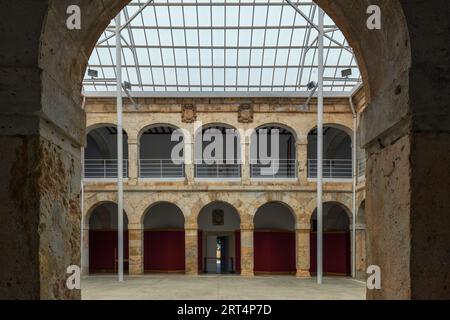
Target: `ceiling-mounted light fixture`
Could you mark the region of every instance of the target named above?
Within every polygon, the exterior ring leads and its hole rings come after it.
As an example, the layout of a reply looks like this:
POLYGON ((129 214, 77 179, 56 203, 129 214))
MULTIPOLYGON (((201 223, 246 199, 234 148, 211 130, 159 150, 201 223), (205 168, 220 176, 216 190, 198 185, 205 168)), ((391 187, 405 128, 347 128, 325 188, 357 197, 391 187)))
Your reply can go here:
POLYGON ((94 69, 88 69, 88 76, 90 76, 92 78, 97 78, 98 76, 98 71, 94 69))
POLYGON ((124 81, 123 86, 123 88, 127 90, 131 90, 132 86, 130 82, 126 81, 124 81))
POLYGON ((352 69, 350 68, 346 69, 341 70, 341 76, 344 78, 348 78, 351 74, 352 76, 352 69))
POLYGON ((307 84, 307 88, 308 90, 312 90, 316 88, 317 86, 315 82, 313 81, 312 81, 307 84))

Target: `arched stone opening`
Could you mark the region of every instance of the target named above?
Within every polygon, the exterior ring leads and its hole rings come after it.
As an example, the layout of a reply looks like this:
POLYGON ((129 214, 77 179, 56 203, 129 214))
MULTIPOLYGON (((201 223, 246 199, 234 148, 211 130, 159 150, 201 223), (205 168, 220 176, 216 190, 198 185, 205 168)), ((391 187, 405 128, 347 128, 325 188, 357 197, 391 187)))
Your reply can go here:
POLYGON ((174 133, 178 128, 171 125, 152 125, 143 129, 139 137, 139 178, 162 179, 171 179, 182 178, 185 176, 184 163, 184 138, 181 134, 174 133))
MULTIPOLYGON (((368 250, 371 263, 377 263, 383 268, 395 267, 391 274, 384 274, 382 290, 369 293, 370 297, 395 298, 446 297, 449 289, 442 280, 448 278, 447 256, 448 250, 448 193, 440 187, 448 183, 448 123, 448 102, 442 95, 448 85, 439 75, 448 68, 448 35, 441 32, 448 25, 443 2, 391 1, 379 2, 383 16, 383 29, 375 31, 367 29, 365 11, 374 1, 365 0, 356 2, 316 0, 345 33, 357 56, 365 84, 366 96, 371 104, 364 117, 365 142, 373 148, 369 151, 367 183, 372 187, 367 196, 367 227, 372 236, 368 250), (428 257, 430 247, 436 248, 433 260, 428 257), (402 223, 390 224, 394 216, 402 223), (382 230, 377 230, 377 223, 386 227, 382 230)), ((66 267, 79 261, 79 248, 54 248, 48 239, 59 238, 65 243, 79 243, 79 223, 77 199, 80 185, 80 149, 84 135, 83 114, 81 110, 81 79, 89 56, 96 41, 111 19, 129 0, 113 0, 105 7, 96 1, 80 3, 82 12, 88 13, 82 20, 82 30, 73 32, 67 29, 64 23, 70 1, 45 1, 7 2, 2 19, 5 26, 3 52, 5 88, 2 92, 4 111, 1 143, 4 153, 0 168, 6 182, 1 193, 5 217, 1 234, 9 245, 2 259, 4 282, 21 283, 6 290, 5 297, 77 298, 79 293, 57 285, 64 280, 66 267), (17 175, 16 172, 32 172, 38 163, 54 175, 59 164, 61 172, 52 190, 40 188, 39 176, 17 175), (41 245, 37 252, 24 249, 27 237, 41 245), (46 257, 55 268, 51 271, 43 271, 39 257, 46 257), (39 275, 48 277, 50 289, 44 290, 39 285, 39 275), (50 220, 52 209, 61 213, 59 220, 50 220), (34 12, 23 25, 23 12, 34 12), (28 195, 33 201, 18 199, 17 194, 28 195), (45 223, 49 227, 38 233, 38 226, 45 223)))
POLYGON ((255 129, 251 136, 250 155, 250 172, 251 178, 263 179, 284 178, 297 178, 297 164, 296 137, 294 129, 278 124, 266 124, 255 129))
POLYGON ((205 206, 200 212, 197 219, 198 227, 198 262, 199 272, 210 273, 239 273, 241 269, 240 218, 239 214, 235 208, 229 204, 224 202, 216 201, 205 206))
POLYGON ((160 202, 151 206, 146 212, 143 219, 144 236, 143 241, 144 272, 184 273, 185 269, 185 237, 184 226, 185 222, 183 213, 176 205, 168 202, 160 202))
MULTIPOLYGON (((117 160, 118 156, 117 149, 117 127, 114 125, 106 125, 102 126, 97 126, 89 131, 86 138, 87 142, 86 147, 84 150, 84 177, 88 179, 108 179, 117 178, 117 160)), ((128 176, 128 134, 123 130, 123 141, 124 177, 128 176)))
MULTIPOLYGON (((342 275, 347 276, 351 275, 350 230, 351 212, 343 205, 336 202, 326 202, 323 206, 323 272, 327 275, 342 275)), ((317 208, 311 217, 310 260, 311 258, 310 267, 311 273, 317 273, 317 208)))
MULTIPOLYGON (((117 204, 110 202, 106 202, 95 207, 89 217, 89 273, 116 273, 118 269, 117 263, 118 259, 118 227, 117 204)), ((124 242, 124 272, 128 272, 129 265, 128 260, 129 253, 128 246, 128 217, 124 211, 124 220, 123 224, 124 228, 123 236, 124 242)))
POLYGON ((260 207, 257 211, 254 217, 254 270, 255 274, 296 274, 296 261, 295 220, 295 216, 291 209, 286 204, 279 202, 269 202, 260 207))

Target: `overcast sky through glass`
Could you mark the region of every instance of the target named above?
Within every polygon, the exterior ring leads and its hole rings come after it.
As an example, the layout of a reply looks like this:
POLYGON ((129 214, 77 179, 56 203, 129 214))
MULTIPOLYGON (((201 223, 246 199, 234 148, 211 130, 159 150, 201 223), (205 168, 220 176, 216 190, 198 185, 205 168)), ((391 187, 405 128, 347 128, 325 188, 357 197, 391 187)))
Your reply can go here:
MULTIPOLYGON (((261 1, 247 0, 208 1, 202 0, 155 0, 122 31, 123 61, 123 80, 132 83, 132 91, 154 92, 159 91, 173 92, 186 91, 192 92, 257 91, 273 92, 292 91, 306 91, 306 85, 311 81, 317 81, 317 31, 284 0, 261 1)), ((324 81, 324 91, 351 92, 360 76, 356 61, 344 37, 327 15, 325 21, 326 37, 324 43, 325 77, 341 77, 341 70, 351 68, 353 72, 348 81, 324 81)), ((89 62, 89 68, 97 70, 99 75, 96 81, 85 75, 84 91, 115 91, 115 37, 95 47, 89 62)), ((303 0, 297 3, 304 14, 318 25, 318 9, 313 2, 303 0)), ((134 0, 121 12, 122 24, 135 14, 148 0, 134 0)), ((98 42, 112 35, 111 31, 105 30, 98 42)), ((114 19, 108 28, 114 31, 114 19)))

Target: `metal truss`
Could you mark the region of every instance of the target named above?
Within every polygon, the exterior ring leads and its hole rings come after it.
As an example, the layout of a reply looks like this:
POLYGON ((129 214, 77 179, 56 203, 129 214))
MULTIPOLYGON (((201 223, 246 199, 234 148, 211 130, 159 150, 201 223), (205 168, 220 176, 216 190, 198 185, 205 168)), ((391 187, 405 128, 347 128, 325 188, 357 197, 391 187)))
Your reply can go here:
MULTIPOLYGON (((123 23, 120 27, 122 43, 123 80, 132 84, 132 91, 150 95, 163 92, 183 92, 207 94, 221 92, 236 92, 236 97, 245 92, 260 92, 269 97, 271 92, 306 92, 308 83, 317 81, 318 29, 318 9, 314 2, 303 0, 295 2, 288 0, 133 0, 121 13, 123 23)), ((349 93, 361 82, 359 69, 351 48, 340 31, 329 17, 325 17, 324 34, 324 88, 326 92, 349 93), (348 78, 340 78, 342 69, 352 69, 352 75, 348 78)), ((85 75, 84 90, 91 96, 98 92, 116 92, 114 21, 112 21, 99 40, 90 58, 88 69, 97 69, 99 76, 95 78, 85 75)))

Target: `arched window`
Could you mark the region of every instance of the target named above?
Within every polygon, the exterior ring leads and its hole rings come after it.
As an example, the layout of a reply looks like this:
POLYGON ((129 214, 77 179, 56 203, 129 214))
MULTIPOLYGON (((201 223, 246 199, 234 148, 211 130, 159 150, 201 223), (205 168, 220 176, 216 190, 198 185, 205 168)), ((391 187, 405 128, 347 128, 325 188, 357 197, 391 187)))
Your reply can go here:
POLYGON ((281 126, 275 125, 267 125, 257 128, 251 136, 250 166, 251 168, 250 172, 252 178, 262 179, 285 178, 296 178, 297 174, 296 147, 296 140, 292 131, 281 126))
MULTIPOLYGON (((352 145, 351 136, 341 126, 325 125, 323 133, 323 177, 327 179, 348 179, 352 178, 352 145)), ((308 159, 308 178, 317 178, 317 129, 312 129, 308 135, 308 145, 307 149, 308 159)))
MULTIPOLYGON (((97 179, 117 178, 117 157, 117 130, 116 126, 108 125, 91 130, 87 135, 87 145, 85 149, 84 164, 84 178, 97 179)), ((128 177, 128 138, 127 133, 123 131, 123 173, 124 177, 128 177)))
POLYGON ((139 177, 144 178, 183 178, 185 174, 184 171, 184 150, 183 146, 184 140, 181 134, 173 134, 177 128, 169 125, 160 125, 158 126, 151 126, 144 131, 140 137, 139 145, 140 147, 139 158, 139 177), (181 148, 176 148, 181 145, 181 148))
POLYGON ((223 125, 207 125, 197 131, 195 137, 194 157, 195 167, 195 178, 232 179, 241 177, 241 161, 240 136, 237 130, 231 126, 223 125))

